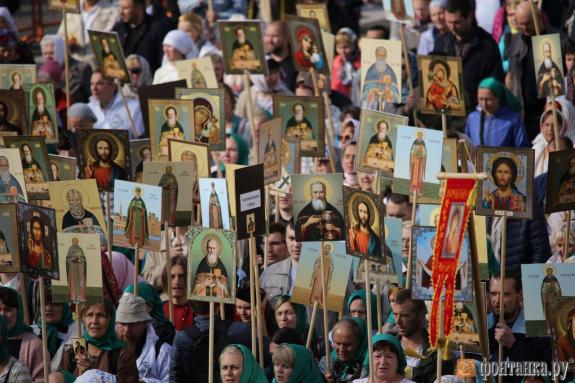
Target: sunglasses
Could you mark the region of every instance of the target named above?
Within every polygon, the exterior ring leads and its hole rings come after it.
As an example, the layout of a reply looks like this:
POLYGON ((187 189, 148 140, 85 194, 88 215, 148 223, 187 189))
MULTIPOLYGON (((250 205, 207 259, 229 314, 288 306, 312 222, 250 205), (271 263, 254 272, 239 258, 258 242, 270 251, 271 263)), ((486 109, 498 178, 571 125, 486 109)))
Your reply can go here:
POLYGON ((134 68, 130 68, 129 71, 130 73, 135 74, 140 74, 142 72, 142 68, 136 67, 134 68))

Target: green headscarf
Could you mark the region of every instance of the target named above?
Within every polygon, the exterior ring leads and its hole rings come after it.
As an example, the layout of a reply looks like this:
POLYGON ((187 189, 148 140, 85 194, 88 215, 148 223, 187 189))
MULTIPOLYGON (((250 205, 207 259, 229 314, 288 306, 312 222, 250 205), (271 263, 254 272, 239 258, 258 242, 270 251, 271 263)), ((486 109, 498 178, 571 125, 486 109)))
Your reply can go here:
MULTIPOLYGON (((377 334, 372 338, 372 342, 373 346, 380 342, 384 342, 388 344, 393 348, 398 360, 398 364, 396 372, 403 376, 407 363, 403 348, 399 340, 395 337, 389 334, 377 334)), ((364 368, 369 368, 369 355, 366 355, 364 362, 364 368)))
POLYGON ((297 334, 301 336, 303 340, 307 339, 308 332, 307 321, 307 314, 305 306, 300 304, 294 303, 289 295, 285 295, 279 296, 274 297, 274 298, 272 303, 274 307, 274 316, 275 314, 275 308, 279 299, 284 300, 285 301, 281 304, 285 303, 290 302, 295 309, 296 315, 296 325, 295 330, 297 334))
MULTIPOLYGON (((146 282, 138 282, 138 296, 144 299, 147 305, 151 307, 151 311, 150 315, 158 324, 162 324, 171 323, 164 313, 163 309, 163 305, 160 296, 152 286, 146 282)), ((126 293, 133 293, 134 289, 134 285, 130 284, 124 291, 126 293)))
MULTIPOLYGON (((74 322, 71 309, 68 303, 63 304, 62 315, 60 321, 54 324, 50 324, 46 323, 46 332, 48 345, 48 349, 51 356, 54 356, 58 349, 58 330, 61 328, 66 328, 74 322)), ((38 326, 40 329, 42 325, 41 318, 38 322, 38 326)))
POLYGON ((228 348, 234 347, 238 349, 242 352, 243 358, 243 371, 240 379, 240 383, 268 383, 268 381, 263 370, 259 365, 257 361, 254 357, 250 349, 240 344, 231 344, 222 351, 222 355, 228 348))
POLYGON ((235 142, 237 147, 238 155, 238 159, 237 164, 242 165, 248 165, 249 155, 249 148, 245 140, 240 136, 233 133, 231 133, 230 136, 235 142))
MULTIPOLYGON (((321 382, 324 380, 323 376, 316 363, 310 351, 306 348, 304 346, 292 344, 281 344, 290 348, 294 354, 295 358, 295 365, 289 378, 288 383, 314 383, 321 382)), ((275 377, 272 382, 276 383, 275 377)))
MULTIPOLYGON (((376 330, 378 325, 377 314, 377 299, 376 295, 370 292, 371 302, 371 310, 372 330, 376 330)), ((366 300, 366 289, 360 289, 352 292, 348 300, 347 304, 348 312, 352 302, 357 299, 361 299, 365 307, 367 307, 366 300)))
POLYGON ((17 314, 16 323, 13 328, 7 331, 7 337, 10 338, 17 337, 21 335, 26 332, 32 332, 32 329, 24 323, 23 309, 23 305, 21 297, 19 293, 15 290, 11 288, 7 287, 0 287, 0 297, 6 297, 6 300, 11 300, 15 299, 17 302, 17 307, 10 306, 11 302, 4 302, 3 300, 4 305, 17 309, 17 314))
POLYGON ((8 337, 7 335, 8 331, 7 326, 7 321, 5 317, 1 315, 0 316, 0 328, 1 336, 2 340, 0 344, 0 359, 1 361, 5 361, 10 355, 8 351, 7 350, 7 341, 8 337))
POLYGON ((352 359, 347 362, 343 362, 339 360, 335 349, 331 351, 331 357, 334 363, 339 363, 343 365, 341 370, 342 374, 346 374, 349 368, 354 368, 357 363, 363 363, 367 354, 368 343, 367 338, 367 328, 364 320, 355 316, 350 318, 346 318, 343 320, 350 320, 356 323, 359 327, 360 331, 357 337, 358 343, 358 347, 352 359))
POLYGON ((111 351, 118 350, 124 347, 126 345, 116 337, 115 326, 115 311, 112 309, 110 321, 107 329, 105 333, 102 337, 98 338, 94 338, 89 335, 85 326, 84 327, 83 336, 87 343, 91 344, 95 346, 99 349, 105 351, 111 351))
POLYGON ((481 81, 478 88, 491 90, 495 94, 499 101, 500 105, 505 105, 515 112, 521 112, 521 104, 519 100, 515 96, 507 87, 498 80, 492 77, 488 77, 481 81))

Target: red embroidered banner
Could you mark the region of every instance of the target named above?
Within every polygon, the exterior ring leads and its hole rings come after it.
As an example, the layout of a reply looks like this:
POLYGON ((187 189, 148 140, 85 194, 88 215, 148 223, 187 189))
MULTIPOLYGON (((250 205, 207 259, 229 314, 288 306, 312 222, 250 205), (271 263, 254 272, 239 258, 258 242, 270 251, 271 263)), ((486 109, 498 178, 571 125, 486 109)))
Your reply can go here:
POLYGON ((475 202, 475 189, 476 181, 472 179, 447 179, 445 185, 445 192, 442 202, 433 255, 432 282, 434 291, 430 319, 429 341, 432 347, 436 346, 438 338, 439 314, 439 305, 442 290, 445 286, 443 313, 443 333, 446 338, 450 334, 453 322, 455 279, 458 262, 468 219, 475 202))

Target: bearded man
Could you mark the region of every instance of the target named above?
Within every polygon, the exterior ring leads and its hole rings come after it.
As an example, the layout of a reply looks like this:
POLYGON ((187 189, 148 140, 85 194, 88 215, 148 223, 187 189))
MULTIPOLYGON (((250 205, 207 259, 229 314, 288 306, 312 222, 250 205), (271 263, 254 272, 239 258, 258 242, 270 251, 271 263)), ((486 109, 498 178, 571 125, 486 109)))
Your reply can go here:
POLYGON ((83 199, 82 195, 78 190, 74 189, 70 189, 66 194, 66 199, 69 205, 69 209, 63 217, 62 222, 62 230, 72 227, 83 226, 84 220, 88 218, 92 220, 92 224, 95 225, 100 226, 99 222, 95 215, 83 207, 83 199))
POLYGON ((34 158, 32 154, 32 150, 29 144, 25 143, 21 145, 22 166, 25 178, 29 183, 40 183, 45 182, 45 174, 43 170, 38 161, 34 158))
POLYGON ((8 117, 9 111, 8 107, 5 102, 1 101, 0 102, 0 131, 2 131, 17 132, 19 136, 21 133, 21 129, 8 121, 8 117))
POLYGON ((33 216, 30 222, 30 230, 28 242, 28 254, 26 258, 26 265, 31 268, 38 269, 45 269, 52 270, 52 260, 51 256, 46 248, 44 243, 45 227, 43 223, 39 217, 33 216))
POLYGON ((309 119, 305 118, 305 109, 304 105, 300 103, 293 104, 293 115, 287 122, 285 129, 287 135, 293 137, 298 138, 303 141, 314 140, 314 135, 312 125, 309 119))
POLYGON ((539 92, 541 96, 559 95, 563 93, 563 80, 561 75, 561 71, 552 59, 551 44, 547 41, 542 44, 544 58, 542 63, 539 68, 537 78, 538 76, 539 92))
POLYGON ((351 251, 359 253, 366 256, 381 257, 381 252, 382 248, 380 238, 373 230, 370 225, 371 212, 368 205, 364 201, 357 203, 356 210, 356 214, 358 222, 349 229, 349 242, 351 251))
POLYGON ((228 275, 224 264, 219 257, 221 250, 221 243, 215 238, 209 238, 206 242, 205 256, 199 264, 196 273, 193 285, 192 295, 207 296, 213 296, 223 298, 229 298, 229 284, 228 275))
POLYGON ((127 180, 127 172, 120 166, 112 160, 112 144, 106 139, 98 139, 95 145, 95 150, 97 157, 96 161, 88 163, 88 164, 85 168, 85 179, 95 178, 99 189, 106 191, 112 191, 114 186, 114 182, 116 179, 123 180, 127 180))
POLYGON ((301 241, 323 241, 342 240, 344 231, 343 217, 339 211, 331 204, 326 200, 326 185, 322 182, 317 181, 311 184, 310 188, 311 194, 311 200, 300 212, 296 222, 296 232, 300 235, 301 241))
POLYGON ((23 190, 17 179, 10 173, 10 166, 8 158, 5 156, 0 156, 0 202, 4 203, 11 202, 25 202, 23 190))
POLYGON ((375 53, 376 62, 368 68, 362 90, 363 108, 379 111, 383 111, 383 104, 388 103, 397 103, 401 101, 398 84, 397 77, 392 67, 388 65, 386 61, 387 55, 387 51, 385 47, 377 47, 375 53))

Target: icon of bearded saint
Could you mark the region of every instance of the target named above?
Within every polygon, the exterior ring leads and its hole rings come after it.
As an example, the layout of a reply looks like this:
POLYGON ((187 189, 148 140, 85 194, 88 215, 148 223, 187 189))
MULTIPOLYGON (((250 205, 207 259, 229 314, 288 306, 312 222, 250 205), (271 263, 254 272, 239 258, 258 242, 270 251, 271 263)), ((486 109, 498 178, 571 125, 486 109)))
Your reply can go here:
POLYGON ((25 202, 23 190, 17 179, 11 174, 9 161, 6 156, 0 156, 0 202, 4 203, 13 202, 25 202))
POLYGON ((542 44, 543 52, 543 61, 539 68, 537 76, 539 87, 539 92, 541 96, 559 95, 563 93, 563 80, 560 68, 555 63, 552 58, 552 53, 551 44, 547 41, 542 44))
POLYGON ((172 106, 168 106, 165 110, 164 114, 166 119, 161 128, 159 145, 160 147, 160 155, 168 157, 168 139, 171 138, 185 140, 185 134, 182 125, 177 121, 178 113, 176 108, 172 106))
POLYGON ((342 215, 332 204, 327 201, 326 185, 322 182, 318 181, 310 184, 311 200, 300 212, 296 222, 296 232, 300 233, 302 241, 310 241, 339 240, 343 239, 344 229, 344 223, 342 215))

